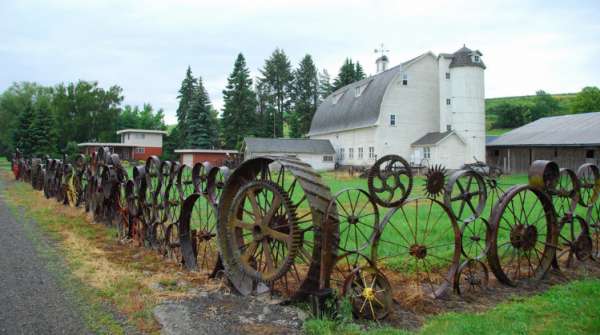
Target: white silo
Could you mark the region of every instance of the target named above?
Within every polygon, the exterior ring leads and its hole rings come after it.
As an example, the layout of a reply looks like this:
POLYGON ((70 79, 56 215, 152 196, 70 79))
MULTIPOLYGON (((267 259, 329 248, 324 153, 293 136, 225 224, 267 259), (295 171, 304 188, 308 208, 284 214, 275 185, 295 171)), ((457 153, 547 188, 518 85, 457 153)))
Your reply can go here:
POLYGON ((451 113, 451 127, 467 144, 465 160, 468 162, 474 161, 474 157, 485 162, 485 103, 484 80, 484 71, 486 67, 481 59, 482 53, 477 50, 474 51, 464 46, 453 54, 449 67, 450 79, 450 87, 451 97, 444 101, 447 105, 448 109, 451 113))

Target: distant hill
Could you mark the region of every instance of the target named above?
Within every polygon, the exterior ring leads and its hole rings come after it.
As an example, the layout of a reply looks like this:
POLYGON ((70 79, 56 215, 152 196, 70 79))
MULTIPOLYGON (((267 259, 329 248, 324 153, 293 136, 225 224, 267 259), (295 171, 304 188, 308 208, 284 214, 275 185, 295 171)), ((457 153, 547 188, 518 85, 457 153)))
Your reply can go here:
MULTIPOLYGON (((488 112, 489 109, 502 103, 515 104, 530 106, 534 104, 535 95, 526 95, 524 96, 515 96, 503 97, 489 98, 485 100, 486 112, 486 127, 488 135, 500 135, 512 129, 490 129, 497 116, 488 112)), ((565 114, 569 114, 571 109, 571 104, 577 93, 561 93, 557 94, 550 94, 559 101, 560 107, 559 115, 565 114)))

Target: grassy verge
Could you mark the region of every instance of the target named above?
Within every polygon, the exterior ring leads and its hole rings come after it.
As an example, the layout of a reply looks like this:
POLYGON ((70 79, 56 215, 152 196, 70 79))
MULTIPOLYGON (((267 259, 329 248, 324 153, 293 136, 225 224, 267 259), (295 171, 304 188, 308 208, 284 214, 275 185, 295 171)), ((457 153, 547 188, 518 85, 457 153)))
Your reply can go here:
POLYGON ((115 334, 123 333, 128 326, 132 326, 145 333, 158 332, 159 327, 153 317, 152 311, 157 304, 167 299, 176 299, 188 296, 188 290, 192 288, 192 282, 198 282, 199 278, 194 274, 182 271, 177 265, 166 262, 152 251, 117 242, 115 230, 98 224, 94 224, 83 210, 65 207, 52 199, 45 199, 41 192, 34 191, 28 183, 12 182, 12 177, 5 160, 0 165, 0 177, 5 185, 5 197, 9 206, 22 216, 18 222, 35 222, 35 226, 29 230, 40 230, 44 239, 48 238, 56 247, 58 257, 65 263, 69 273, 65 275, 64 284, 70 288, 77 287, 76 294, 88 308, 86 320, 90 328, 99 332, 115 334), (110 313, 102 312, 106 306, 115 311, 116 318, 110 313), (119 315, 123 315, 127 322, 117 320, 119 315))
POLYGON ((587 279, 555 287, 542 294, 528 298, 515 298, 509 302, 501 304, 484 313, 448 313, 431 318, 418 333, 414 333, 388 328, 374 327, 367 331, 363 331, 359 325, 346 322, 337 322, 329 320, 310 320, 305 323, 305 333, 313 335, 338 334, 366 334, 373 335, 390 334, 527 334, 600 334, 600 318, 596 317, 600 314, 600 279, 587 279))

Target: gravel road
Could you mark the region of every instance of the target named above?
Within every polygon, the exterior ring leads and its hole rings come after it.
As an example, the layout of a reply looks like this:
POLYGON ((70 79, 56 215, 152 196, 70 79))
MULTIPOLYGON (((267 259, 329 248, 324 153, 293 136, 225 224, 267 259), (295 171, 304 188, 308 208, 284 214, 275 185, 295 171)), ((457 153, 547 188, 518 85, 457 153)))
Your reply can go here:
POLYGON ((17 219, 9 210, 0 193, 0 334, 85 334, 90 333, 86 328, 81 316, 77 310, 69 301, 64 290, 60 286, 52 274, 46 267, 46 261, 36 250, 36 246, 29 237, 21 219, 17 219))

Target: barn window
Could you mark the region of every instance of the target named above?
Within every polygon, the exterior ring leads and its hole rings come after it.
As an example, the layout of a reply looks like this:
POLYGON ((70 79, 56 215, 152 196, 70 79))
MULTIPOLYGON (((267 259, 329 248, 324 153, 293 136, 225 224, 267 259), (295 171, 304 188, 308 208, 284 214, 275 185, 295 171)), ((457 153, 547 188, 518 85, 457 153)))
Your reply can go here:
POLYGON ((349 159, 353 159, 354 157, 354 148, 349 148, 348 153, 348 157, 349 159))
POLYGON ((408 82, 408 76, 405 72, 402 77, 402 84, 403 86, 407 86, 408 82))
POLYGON ((343 92, 333 95, 332 99, 332 103, 335 104, 339 103, 338 102, 344 94, 345 92, 344 90, 343 92))
POLYGON ((375 147, 371 146, 368 148, 369 154, 369 159, 374 159, 375 157, 375 153, 374 148, 375 147))
POLYGON ((344 148, 340 148, 339 153, 340 160, 344 160, 344 156, 345 152, 344 148))
POLYGON ((424 147, 423 150, 423 158, 428 159, 432 158, 431 157, 430 148, 428 147, 424 147))
POLYGON ((446 100, 446 105, 451 105, 451 100, 452 99, 448 98, 446 100))
POLYGON ((141 154, 145 153, 145 148, 143 147, 136 147, 135 150, 136 153, 140 153, 141 154))
POLYGON ((450 79, 450 73, 448 72, 445 73, 445 78, 448 79, 450 79))
POLYGON ((363 147, 359 147, 358 150, 358 159, 363 159, 363 147))
POLYGON ((361 96, 369 84, 370 82, 367 83, 362 85, 355 87, 355 97, 357 97, 361 96))
POLYGON ((477 55, 476 54, 473 58, 473 60, 475 63, 479 63, 480 61, 480 57, 477 55))
POLYGON ((391 114, 390 117, 390 126, 396 126, 396 116, 395 114, 391 114))
POLYGON ((595 158, 594 157, 594 150, 586 150, 586 158, 591 159, 595 158))
POLYGON ((332 162, 333 160, 333 156, 329 155, 325 155, 324 157, 323 155, 323 161, 326 162, 332 162))

